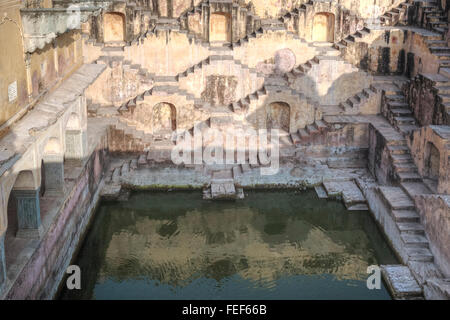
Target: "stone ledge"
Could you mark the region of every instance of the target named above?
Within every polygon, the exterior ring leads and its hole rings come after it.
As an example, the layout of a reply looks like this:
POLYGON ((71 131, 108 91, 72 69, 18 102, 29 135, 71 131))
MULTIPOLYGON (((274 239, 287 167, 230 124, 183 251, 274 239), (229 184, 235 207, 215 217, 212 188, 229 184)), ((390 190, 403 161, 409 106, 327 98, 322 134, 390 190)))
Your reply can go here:
POLYGON ((422 298, 422 290, 413 276, 411 272, 408 267, 401 265, 382 265, 381 270, 389 290, 395 299, 418 299, 422 298))

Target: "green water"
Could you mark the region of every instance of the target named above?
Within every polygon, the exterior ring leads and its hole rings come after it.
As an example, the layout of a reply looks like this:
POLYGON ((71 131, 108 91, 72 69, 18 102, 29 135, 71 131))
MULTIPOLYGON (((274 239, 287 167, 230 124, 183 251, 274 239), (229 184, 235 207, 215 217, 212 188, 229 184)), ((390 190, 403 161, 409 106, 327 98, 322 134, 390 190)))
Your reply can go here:
POLYGON ((60 299, 391 299, 383 283, 381 289, 369 290, 366 285, 368 265, 398 263, 396 259, 368 212, 347 211, 340 202, 318 199, 314 191, 299 192, 253 191, 244 200, 233 202, 204 201, 200 192, 134 193, 127 202, 102 203, 74 262, 81 268, 81 290, 62 289, 60 299))

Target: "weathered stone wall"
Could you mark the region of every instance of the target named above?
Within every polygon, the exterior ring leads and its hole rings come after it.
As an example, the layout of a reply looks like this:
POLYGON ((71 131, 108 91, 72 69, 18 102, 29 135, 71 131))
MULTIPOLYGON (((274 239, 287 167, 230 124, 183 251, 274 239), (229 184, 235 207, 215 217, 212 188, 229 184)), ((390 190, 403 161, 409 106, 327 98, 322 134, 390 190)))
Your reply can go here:
POLYGON ((156 94, 145 97, 143 101, 138 102, 136 107, 132 108, 122 114, 122 119, 136 127, 136 129, 150 134, 154 133, 153 123, 154 123, 153 119, 156 115, 154 109, 159 103, 164 103, 172 105, 175 109, 175 117, 176 129, 183 130, 191 129, 196 122, 205 120, 210 117, 210 113, 204 110, 196 108, 193 100, 188 99, 185 95, 175 93, 168 95, 163 94, 161 95, 156 94))
POLYGON ((91 87, 87 88, 86 95, 92 104, 97 104, 109 106, 119 106, 123 103, 133 98, 151 88, 153 81, 151 76, 146 71, 139 67, 127 63, 122 59, 107 59, 98 62, 107 64, 107 68, 91 87))
POLYGON ((290 92, 278 92, 270 92, 266 97, 250 103, 246 116, 246 120, 256 129, 268 129, 268 116, 270 111, 269 107, 271 104, 280 102, 285 103, 289 106, 289 122, 287 131, 291 133, 296 133, 299 129, 303 129, 306 125, 311 124, 318 118, 317 111, 314 105, 308 100, 290 92))
POLYGON ((450 233, 447 231, 450 230, 450 196, 438 195, 417 195, 414 200, 418 212, 421 218, 421 222, 425 229, 430 244, 430 248, 434 256, 435 262, 446 278, 450 276, 450 233))
POLYGON ((297 77, 291 85, 295 89, 323 105, 336 105, 366 88, 369 87, 372 81, 372 77, 365 72, 360 71, 351 65, 341 60, 328 59, 319 59, 319 64, 313 64, 311 68, 303 76, 297 77))
POLYGON ((449 124, 450 119, 448 119, 447 113, 441 99, 438 95, 435 85, 435 80, 427 74, 418 74, 414 79, 413 78, 404 89, 406 100, 412 109, 415 117, 421 126, 426 126, 432 124, 438 125, 449 124))
POLYGON ((427 126, 413 132, 412 138, 410 142, 410 147, 412 156, 421 176, 431 179, 436 181, 437 193, 450 194, 450 163, 449 159, 450 155, 450 149, 448 145, 450 137, 450 129, 437 126, 427 126), (433 154, 435 149, 436 154, 433 154))
POLYGON ((356 38, 354 43, 349 44, 346 48, 342 49, 344 59, 364 70, 370 71, 376 74, 405 74, 410 77, 413 77, 420 72, 427 73, 436 73, 438 69, 438 58, 432 55, 424 41, 424 37, 419 33, 400 29, 391 29, 387 30, 379 29, 371 29, 370 34, 360 39, 356 38))
POLYGON ((20 15, 20 1, 14 1, 0 5, 0 14, 2 18, 6 15, 5 19, 0 25, 0 41, 4 44, 0 48, 0 69, 2 75, 0 79, 0 124, 8 125, 7 120, 16 121, 15 117, 19 118, 38 98, 50 88, 56 85, 57 81, 66 77, 79 67, 82 60, 80 31, 70 31, 58 36, 54 41, 43 48, 26 55, 24 55, 22 21, 20 15), (8 87, 17 93, 11 96, 11 102, 8 92, 8 87))
POLYGON ((255 38, 249 38, 249 41, 244 43, 240 46, 234 48, 234 56, 235 60, 239 60, 253 69, 258 65, 258 63, 273 59, 277 51, 288 48, 295 54, 295 66, 303 63, 314 57, 317 53, 315 48, 300 40, 295 38, 290 34, 288 34, 284 31, 268 31, 255 38))
POLYGON ((108 159, 106 135, 91 155, 76 181, 72 191, 65 200, 50 228, 40 241, 36 249, 22 270, 15 283, 7 295, 6 299, 45 299, 52 298, 70 262, 73 253, 86 227, 98 199, 99 186, 101 182, 108 159))
MULTIPOLYGON (((347 10, 363 18, 370 18, 374 15, 380 15, 388 9, 396 6, 403 1, 399 0, 392 1, 388 0, 362 1, 352 0, 343 0, 335 2, 347 10)), ((298 7, 302 4, 310 2, 307 0, 255 0, 251 1, 247 0, 244 2, 248 3, 251 2, 255 9, 256 14, 262 18, 274 18, 280 15, 291 11, 293 8, 298 7)))
POLYGON ((301 152, 296 153, 300 157, 311 157, 315 159, 325 158, 329 158, 329 167, 353 167, 358 166, 365 167, 367 162, 368 138, 368 123, 357 124, 353 123, 341 124, 336 123, 331 125, 321 133, 313 136, 306 141, 302 141, 301 152))
POLYGON ((368 168, 371 173, 377 180, 381 184, 391 184, 394 180, 394 170, 393 166, 387 146, 388 144, 386 140, 380 132, 371 124, 369 126, 369 141, 368 164, 368 168))

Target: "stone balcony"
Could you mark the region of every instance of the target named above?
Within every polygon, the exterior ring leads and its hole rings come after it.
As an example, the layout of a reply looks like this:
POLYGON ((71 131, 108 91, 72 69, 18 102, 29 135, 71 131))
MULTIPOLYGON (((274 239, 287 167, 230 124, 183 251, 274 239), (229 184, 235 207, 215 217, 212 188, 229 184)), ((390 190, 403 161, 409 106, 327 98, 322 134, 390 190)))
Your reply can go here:
POLYGON ((42 49, 46 44, 50 43, 59 35, 68 31, 81 28, 81 23, 86 22, 89 16, 93 15, 97 16, 101 11, 104 6, 72 6, 68 8, 31 8, 21 9, 22 23, 23 27, 24 47, 26 53, 31 53, 38 49, 42 49))

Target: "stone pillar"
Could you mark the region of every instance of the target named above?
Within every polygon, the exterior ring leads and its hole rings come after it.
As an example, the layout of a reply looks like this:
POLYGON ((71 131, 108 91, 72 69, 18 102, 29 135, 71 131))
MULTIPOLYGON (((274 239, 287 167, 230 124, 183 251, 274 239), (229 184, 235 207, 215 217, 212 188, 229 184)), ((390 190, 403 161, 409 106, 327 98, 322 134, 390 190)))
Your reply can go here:
POLYGON ((87 153, 87 135, 86 130, 77 129, 73 130, 68 128, 65 133, 65 156, 64 154, 66 160, 76 161, 82 163, 87 153))
POLYGON ((54 66, 55 72, 57 77, 59 77, 59 69, 58 52, 57 41, 55 38, 53 42, 52 41, 53 56, 54 62, 54 66))
POLYGON ((210 20, 210 15, 211 7, 208 5, 206 5, 202 4, 202 12, 203 30, 203 36, 205 40, 209 42, 209 38, 210 20))
POLYGON ((31 71, 31 54, 27 53, 25 55, 25 64, 26 74, 27 90, 28 98, 29 102, 32 102, 33 98, 33 89, 31 71))
POLYGON ((43 158, 45 170, 45 196, 56 196, 63 195, 65 190, 64 187, 64 154, 51 154, 49 155, 45 155, 43 158))
POLYGON ((245 29, 245 34, 246 34, 250 33, 254 31, 254 18, 253 14, 248 14, 247 17, 246 25, 245 29))
POLYGON ((239 8, 238 4, 234 3, 233 2, 231 9, 231 41, 232 43, 236 41, 240 38, 239 33, 239 17, 240 19, 239 12, 239 8))
POLYGON ((0 294, 2 294, 2 291, 6 282, 6 262, 4 246, 5 233, 2 234, 4 235, 0 235, 0 294))
POLYGON ((35 190, 19 190, 13 189, 12 192, 17 204, 18 228, 17 234, 16 236, 20 238, 34 238, 32 239, 40 238, 42 234, 42 229, 40 213, 40 204, 39 193, 40 187, 35 190))

